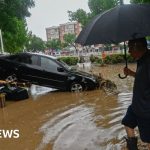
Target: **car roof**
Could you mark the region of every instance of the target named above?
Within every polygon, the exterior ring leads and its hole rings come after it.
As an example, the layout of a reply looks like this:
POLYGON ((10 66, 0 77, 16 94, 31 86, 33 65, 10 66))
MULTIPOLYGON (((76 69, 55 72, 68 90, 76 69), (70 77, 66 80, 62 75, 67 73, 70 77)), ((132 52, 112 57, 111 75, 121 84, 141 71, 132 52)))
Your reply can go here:
POLYGON ((20 53, 12 54, 4 55, 0 55, 0 57, 7 57, 5 58, 10 57, 16 56, 27 55, 33 55, 42 56, 56 60, 58 58, 50 55, 48 55, 41 53, 27 52, 22 52, 20 53))
POLYGON ((57 59, 57 57, 49 55, 42 53, 38 53, 30 52, 26 52, 23 54, 30 54, 35 55, 48 57, 52 59, 57 59))

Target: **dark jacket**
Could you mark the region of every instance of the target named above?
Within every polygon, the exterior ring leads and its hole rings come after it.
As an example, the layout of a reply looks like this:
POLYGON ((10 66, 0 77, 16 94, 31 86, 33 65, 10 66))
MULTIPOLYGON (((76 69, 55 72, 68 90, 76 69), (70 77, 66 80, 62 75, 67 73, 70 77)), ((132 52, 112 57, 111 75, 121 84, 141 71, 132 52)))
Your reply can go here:
POLYGON ((134 84, 133 93, 132 103, 131 105, 133 109, 133 110, 137 116, 144 118, 150 118, 150 52, 147 51, 137 62, 137 69, 136 71, 134 84))

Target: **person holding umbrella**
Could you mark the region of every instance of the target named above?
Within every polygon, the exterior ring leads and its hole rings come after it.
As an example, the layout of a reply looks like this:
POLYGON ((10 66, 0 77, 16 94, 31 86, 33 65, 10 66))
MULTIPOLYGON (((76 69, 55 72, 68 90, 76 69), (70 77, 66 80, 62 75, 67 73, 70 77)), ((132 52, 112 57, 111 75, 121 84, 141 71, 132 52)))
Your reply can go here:
POLYGON ((119 73, 119 78, 124 79, 129 75, 134 76, 135 80, 133 92, 132 104, 129 107, 126 115, 122 121, 122 124, 124 124, 128 135, 127 141, 127 145, 129 150, 137 150, 137 138, 135 137, 134 130, 135 127, 138 126, 140 135, 142 140, 148 144, 150 150, 150 55, 147 48, 147 43, 145 38, 142 37, 150 36, 150 4, 128 4, 124 5, 119 5, 96 16, 86 25, 80 33, 75 42, 76 43, 83 45, 110 44, 116 44, 124 41, 124 54, 125 62, 126 68, 125 66, 124 72, 126 76, 122 77, 119 73), (132 71, 133 70, 128 69, 126 53, 126 46, 125 42, 129 40, 129 52, 133 58, 137 59, 137 68, 136 72, 132 71))
POLYGON ((127 138, 126 138, 128 150, 138 150, 137 143, 137 138, 134 131, 135 127, 138 127, 140 135, 141 140, 146 143, 148 143, 148 146, 149 150, 150 150, 150 53, 147 48, 147 43, 145 38, 140 38, 138 39, 129 40, 128 44, 129 50, 130 55, 137 61, 137 67, 136 72, 133 71, 128 68, 124 67, 124 74, 127 75, 135 77, 133 91, 132 103, 131 104, 128 108, 127 112, 122 121, 122 123, 125 127, 127 134, 127 138))

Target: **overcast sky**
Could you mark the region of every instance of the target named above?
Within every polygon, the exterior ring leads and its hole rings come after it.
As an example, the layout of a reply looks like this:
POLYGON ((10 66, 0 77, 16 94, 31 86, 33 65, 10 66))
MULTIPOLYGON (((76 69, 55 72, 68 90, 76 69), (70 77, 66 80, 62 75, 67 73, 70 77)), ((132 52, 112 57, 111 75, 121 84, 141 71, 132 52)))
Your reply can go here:
MULTIPOLYGON (((67 11, 69 10, 71 11, 75 11, 80 8, 84 9, 87 12, 89 12, 88 4, 88 0, 35 0, 35 7, 30 10, 31 14, 32 15, 28 18, 27 19, 27 23, 29 31, 33 31, 31 32, 44 40, 46 40, 46 33, 45 28, 53 26, 59 26, 59 24, 63 24, 64 23, 69 22, 68 15, 67 11)), ((129 0, 124 0, 125 3, 129 3, 129 0)))

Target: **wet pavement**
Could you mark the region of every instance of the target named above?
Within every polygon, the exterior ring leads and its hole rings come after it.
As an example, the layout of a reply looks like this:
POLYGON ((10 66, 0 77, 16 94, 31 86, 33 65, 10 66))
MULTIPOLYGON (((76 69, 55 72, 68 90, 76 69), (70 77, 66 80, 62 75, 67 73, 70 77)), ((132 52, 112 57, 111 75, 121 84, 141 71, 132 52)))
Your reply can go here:
MULTIPOLYGON (((101 73, 105 79, 110 79, 116 83, 118 88, 118 94, 106 94, 103 90, 85 91, 87 92, 77 93, 62 92, 56 91, 50 92, 52 89, 37 87, 39 86, 32 86, 31 98, 22 101, 10 102, 6 102, 6 107, 0 110, 0 150, 121 150, 125 150, 125 143, 123 137, 125 136, 125 132, 121 124, 121 120, 126 111, 127 108, 131 101, 132 93, 133 79, 129 77, 123 80, 118 78, 117 74, 122 72, 122 65, 111 65, 113 66, 97 67, 92 67, 92 73, 101 73), (15 130, 15 129, 19 130, 19 138, 13 138, 15 137, 7 138, 2 137, 2 130, 15 130)), ((135 69, 135 65, 131 63, 130 67, 135 69)))

